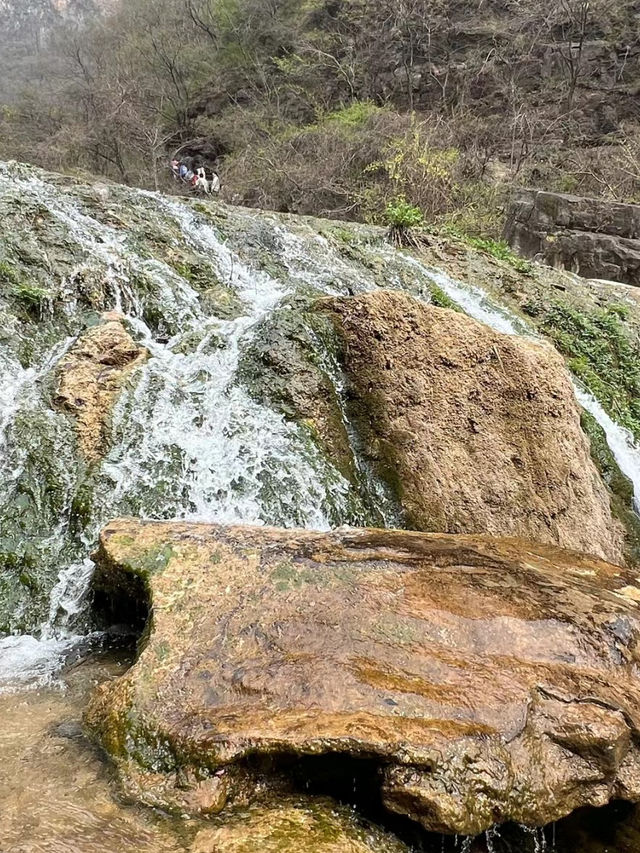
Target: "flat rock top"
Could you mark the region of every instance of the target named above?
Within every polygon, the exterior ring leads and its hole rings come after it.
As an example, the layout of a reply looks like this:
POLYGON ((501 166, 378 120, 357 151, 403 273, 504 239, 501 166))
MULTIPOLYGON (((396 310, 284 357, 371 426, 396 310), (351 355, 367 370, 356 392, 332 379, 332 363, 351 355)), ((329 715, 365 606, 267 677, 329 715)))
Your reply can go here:
POLYGON ((635 740, 640 732, 640 689, 636 669, 640 588, 626 570, 548 546, 479 537, 346 529, 329 534, 269 529, 126 521, 112 522, 102 533, 95 585, 101 595, 116 595, 142 578, 152 604, 152 625, 146 645, 132 671, 96 694, 86 720, 119 762, 124 777, 140 772, 171 775, 176 767, 195 766, 209 773, 209 811, 245 795, 231 768, 246 776, 256 755, 268 755, 276 763, 285 757, 333 754, 376 761, 385 805, 422 822, 429 829, 473 834, 502 819, 544 824, 586 803, 606 803, 612 796, 640 799, 640 769, 635 740))

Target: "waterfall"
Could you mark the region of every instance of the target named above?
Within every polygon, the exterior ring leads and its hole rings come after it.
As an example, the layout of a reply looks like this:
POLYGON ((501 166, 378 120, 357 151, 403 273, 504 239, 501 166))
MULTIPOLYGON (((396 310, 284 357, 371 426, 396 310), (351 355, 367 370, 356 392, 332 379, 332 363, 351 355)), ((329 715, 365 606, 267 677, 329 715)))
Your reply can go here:
MULTIPOLYGON (((239 367, 261 327, 290 298, 327 295, 345 295, 388 287, 405 290, 427 301, 434 282, 471 316, 507 334, 532 334, 523 321, 493 304, 479 288, 462 284, 379 241, 367 242, 364 263, 298 219, 285 224, 279 217, 247 211, 230 211, 229 236, 191 206, 152 193, 109 187, 106 200, 83 185, 50 183, 28 169, 0 167, 0 198, 45 220, 56 237, 53 252, 66 258, 63 276, 52 276, 57 290, 42 306, 45 332, 27 341, 18 321, 7 320, 14 341, 0 350, 0 513, 14 526, 16 540, 28 538, 29 558, 8 636, 0 640, 0 691, 50 681, 66 656, 87 640, 86 602, 93 565, 89 557, 103 523, 117 516, 262 524, 323 529, 344 524, 368 524, 369 518, 356 491, 302 428, 251 397, 239 375, 239 367), (78 459, 72 423, 52 405, 57 367, 88 322, 81 290, 90 286, 101 296, 100 310, 118 310, 134 336, 152 355, 122 392, 112 414, 112 443, 101 465, 88 473, 78 459), (205 307, 202 293, 175 258, 194 258, 234 308, 220 317, 205 307), (270 262, 266 269, 242 252, 245 233, 263 243, 270 262), (79 530, 73 522, 79 503, 86 506, 87 520, 79 530), (241 234, 233 248, 233 223, 241 234)), ((607 416, 594 399, 578 388, 578 397, 604 428, 619 465, 640 493, 640 455, 630 436, 607 416)), ((380 505, 386 500, 371 471, 361 469, 380 505)), ((339 399, 343 391, 337 364, 328 366, 339 399)), ((383 507, 383 516, 393 519, 392 508, 383 507)))
MULTIPOLYGON (((147 518, 174 518, 215 522, 237 522, 327 529, 335 524, 364 522, 354 503, 350 485, 300 428, 266 406, 255 402, 236 377, 240 358, 250 344, 257 326, 292 292, 292 286, 246 266, 205 221, 182 204, 136 192, 136 198, 160 210, 163 227, 173 225, 179 244, 210 264, 220 282, 233 293, 239 309, 234 319, 218 319, 203 311, 195 288, 166 263, 140 255, 120 231, 81 211, 78 203, 37 178, 11 181, 11 190, 43 204, 86 264, 97 265, 109 287, 105 307, 123 312, 132 331, 153 357, 139 370, 135 382, 123 392, 113 414, 113 443, 96 477, 93 518, 78 542, 63 549, 64 523, 47 540, 59 560, 58 577, 50 593, 48 613, 35 636, 25 634, 0 638, 0 685, 15 687, 20 683, 44 683, 59 667, 62 659, 81 641, 82 614, 93 564, 85 558, 94 545, 100 528, 108 519, 125 513, 147 518), (133 283, 142 277, 151 282, 155 298, 173 334, 159 338, 145 319, 145 302, 133 283)), ((3 379, 3 434, 10 442, 17 415, 28 405, 57 423, 65 418, 49 409, 40 381, 50 376, 74 340, 65 338, 35 368, 23 369, 8 360, 3 379)), ((0 474, 5 486, 21 472, 21 447, 16 440, 0 474)), ((68 515, 78 483, 71 468, 65 475, 63 517, 68 515)), ((71 315, 77 308, 71 296, 64 309, 71 315)))

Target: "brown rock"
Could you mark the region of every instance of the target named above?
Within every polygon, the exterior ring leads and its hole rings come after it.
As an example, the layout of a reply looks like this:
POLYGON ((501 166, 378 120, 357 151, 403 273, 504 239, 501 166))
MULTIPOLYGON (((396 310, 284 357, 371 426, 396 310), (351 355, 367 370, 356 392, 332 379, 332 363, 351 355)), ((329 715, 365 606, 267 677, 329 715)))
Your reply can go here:
POLYGON ((368 787, 368 801, 380 795, 388 808, 414 818, 430 830, 475 835, 496 822, 549 823, 584 805, 602 805, 614 798, 640 801, 640 688, 637 650, 640 627, 637 580, 625 569, 550 547, 513 540, 369 530, 324 533, 123 520, 110 524, 101 536, 95 585, 96 600, 122 614, 127 594, 149 598, 152 616, 144 649, 128 674, 96 691, 85 722, 113 756, 129 794, 154 806, 212 814, 229 804, 244 805, 298 790, 333 766, 333 786, 351 777, 368 787))
POLYGON ((394 488, 406 513, 408 525, 417 530, 519 536, 593 554, 614 562, 623 562, 622 528, 612 517, 608 493, 590 457, 589 443, 581 428, 579 408, 562 358, 549 346, 497 332, 461 314, 425 305, 404 294, 384 291, 353 298, 326 300, 323 304, 334 314, 345 341, 344 358, 355 415, 369 457, 394 488))
POLYGON ((90 329, 78 339, 60 365, 57 403, 75 417, 79 444, 83 455, 90 464, 99 461, 104 454, 107 443, 106 431, 112 409, 122 385, 130 374, 148 358, 148 351, 136 343, 124 327, 121 315, 110 311, 103 316, 103 323, 90 329))
POLYGON ((351 811, 329 801, 301 800, 286 800, 270 807, 253 807, 236 817, 201 831, 190 849, 191 853, 271 853, 360 853, 407 853, 407 847, 396 839, 374 827, 359 822, 351 811))

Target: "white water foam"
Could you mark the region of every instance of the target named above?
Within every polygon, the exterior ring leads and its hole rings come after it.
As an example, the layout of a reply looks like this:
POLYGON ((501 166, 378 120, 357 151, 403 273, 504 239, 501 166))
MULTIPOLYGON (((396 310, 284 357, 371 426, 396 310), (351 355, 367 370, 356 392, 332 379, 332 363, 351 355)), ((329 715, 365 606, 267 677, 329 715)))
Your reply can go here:
MULTIPOLYGON (((16 189, 43 204, 90 264, 101 267, 112 300, 111 307, 123 313, 153 357, 140 370, 137 382, 122 394, 113 416, 114 443, 102 468, 96 517, 86 535, 86 554, 90 551, 101 523, 126 511, 144 517, 179 518, 217 522, 272 523, 321 529, 329 529, 332 507, 340 518, 346 515, 349 485, 299 429, 270 408, 254 401, 236 379, 241 357, 251 343, 259 323, 271 314, 288 292, 284 285, 264 273, 250 270, 219 238, 213 229, 184 205, 140 192, 139 197, 159 206, 166 219, 176 223, 181 241, 211 263, 218 276, 244 306, 236 320, 223 320, 206 316, 191 285, 166 264, 137 255, 120 232, 79 211, 76 202, 37 178, 28 178, 16 189), (144 275, 160 296, 162 307, 179 331, 169 341, 158 342, 143 319, 144 306, 131 285, 132 276, 144 275), (199 341, 196 347, 182 345, 194 333, 199 341)), ((0 640, 0 690, 50 682, 67 654, 83 639, 74 632, 85 605, 92 569, 91 560, 62 565, 50 598, 49 616, 36 636, 7 637, 0 640)), ((7 360, 2 402, 3 424, 8 430, 25 403, 55 418, 40 399, 40 380, 52 371, 72 343, 72 338, 52 351, 37 369, 23 370, 7 360)), ((19 464, 11 476, 5 469, 1 478, 7 483, 21 474, 19 464)), ((51 536, 63 536, 63 523, 51 536)), ((75 485, 70 482, 66 492, 72 497, 75 485)), ((66 310, 71 314, 76 308, 70 300, 66 310)))
MULTIPOLYGON (((285 284, 244 264, 205 220, 183 204, 153 194, 137 192, 140 203, 154 208, 177 226, 180 243, 211 263, 217 277, 245 305, 237 319, 221 320, 203 313, 195 288, 167 264, 136 253, 125 233, 82 212, 75 200, 37 178, 9 179, 0 171, 0 182, 45 206, 84 258, 79 267, 99 264, 115 309, 121 311, 153 357, 139 371, 137 383, 121 395, 113 416, 114 443, 101 472, 97 516, 87 534, 85 553, 89 553, 101 523, 122 512, 148 517, 177 518, 223 522, 268 523, 324 529, 347 514, 348 484, 294 425, 251 398, 237 378, 242 357, 258 332, 259 326, 300 283, 330 294, 374 290, 378 286, 375 275, 347 263, 323 236, 302 239, 279 223, 272 224, 281 262, 290 274, 285 284), (132 282, 135 276, 150 281, 176 331, 168 341, 158 341, 144 320, 144 305, 132 282), (185 347, 186 337, 195 335, 198 345, 185 347)), ((0 641, 0 685, 41 684, 52 678, 66 655, 83 639, 75 634, 85 603, 93 564, 86 559, 62 565, 50 599, 49 615, 37 637, 8 637, 0 641)), ((421 279, 430 278, 471 316, 504 334, 532 334, 523 321, 493 303, 480 288, 465 285, 411 257, 377 246, 375 258, 395 271, 404 264, 421 279)), ((36 369, 25 369, 9 359, 0 363, 0 448, 19 410, 38 402, 41 384, 73 342, 69 339, 56 346, 36 369)), ((628 433, 612 421, 590 395, 577 388, 579 400, 603 426, 616 459, 640 496, 640 453, 628 433)), ((5 469, 0 472, 3 483, 10 483, 18 472, 5 469)), ((403 279, 390 272, 390 286, 401 287, 403 279)), ((71 297, 66 311, 76 310, 71 297)))

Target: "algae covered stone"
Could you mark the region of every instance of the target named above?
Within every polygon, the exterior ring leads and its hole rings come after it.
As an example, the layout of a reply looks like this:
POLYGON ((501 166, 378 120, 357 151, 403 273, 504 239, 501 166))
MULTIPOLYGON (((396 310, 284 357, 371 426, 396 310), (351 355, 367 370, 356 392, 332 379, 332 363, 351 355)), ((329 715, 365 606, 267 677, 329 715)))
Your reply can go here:
POLYGON ((366 780, 371 798, 433 830, 475 835, 495 823, 513 821, 542 826, 584 805, 602 805, 613 799, 640 800, 640 683, 637 676, 640 589, 634 576, 622 568, 551 547, 518 540, 350 529, 332 533, 123 520, 111 523, 102 533, 94 589, 96 603, 105 614, 148 607, 148 626, 139 659, 127 675, 97 690, 86 715, 87 725, 114 758, 126 790, 139 801, 184 813, 215 815, 232 805, 243 807, 302 790, 322 776, 332 794, 342 778, 366 780))
POLYGON ((407 847, 394 837, 358 819, 352 811, 329 801, 291 799, 270 807, 253 807, 233 817, 200 832, 191 848, 189 853, 298 853, 404 853, 408 853, 407 847))

